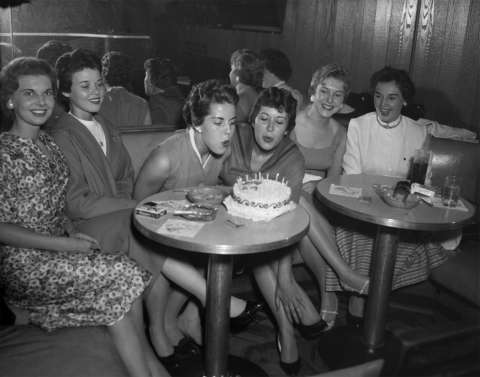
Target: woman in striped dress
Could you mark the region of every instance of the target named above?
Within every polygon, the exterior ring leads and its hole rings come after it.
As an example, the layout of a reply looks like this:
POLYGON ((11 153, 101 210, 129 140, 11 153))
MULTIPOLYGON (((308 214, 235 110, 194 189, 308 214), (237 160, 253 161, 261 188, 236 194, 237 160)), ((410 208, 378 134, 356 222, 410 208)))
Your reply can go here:
MULTIPOLYGON (((376 111, 351 120, 349 126, 345 153, 342 166, 345 174, 377 174, 391 176, 405 179, 408 173, 410 160, 416 149, 421 149, 427 136, 427 129, 401 113, 402 108, 412 99, 415 91, 414 85, 405 71, 386 67, 372 75, 371 86, 374 92, 374 102, 376 111)), ((392 288, 396 289, 426 280, 431 270, 444 262, 454 253, 461 237, 445 234, 441 235, 441 239, 436 235, 423 232, 402 232, 399 241, 394 271, 392 288)), ((341 256, 355 272, 369 277, 376 228, 362 222, 349 221, 336 224, 335 231, 336 244, 341 256)), ((333 292, 349 288, 341 283, 333 270, 327 268, 326 281, 326 292, 333 292)), ((349 305, 350 314, 357 317, 362 317, 364 300, 362 295, 352 296, 349 305)), ((363 294, 368 292, 356 292, 363 294)))

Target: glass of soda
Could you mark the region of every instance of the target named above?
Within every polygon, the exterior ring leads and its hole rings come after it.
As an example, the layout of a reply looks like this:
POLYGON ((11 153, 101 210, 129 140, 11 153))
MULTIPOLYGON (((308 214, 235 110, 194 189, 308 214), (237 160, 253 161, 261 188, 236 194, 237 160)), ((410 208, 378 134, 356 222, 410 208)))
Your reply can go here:
POLYGON ((424 184, 429 161, 429 152, 424 149, 416 150, 412 160, 410 171, 410 182, 415 183, 424 184))
POLYGON ((460 194, 460 187, 458 179, 455 175, 446 176, 442 190, 442 201, 444 206, 451 207, 456 207, 457 205, 460 194))

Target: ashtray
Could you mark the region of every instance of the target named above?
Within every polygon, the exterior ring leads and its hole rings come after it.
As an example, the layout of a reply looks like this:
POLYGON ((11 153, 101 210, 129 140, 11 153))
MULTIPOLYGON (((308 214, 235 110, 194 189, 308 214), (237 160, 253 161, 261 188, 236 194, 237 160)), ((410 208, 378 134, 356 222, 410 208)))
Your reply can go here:
POLYGON ((181 216, 189 220, 196 221, 212 221, 215 219, 217 211, 217 207, 212 205, 204 204, 193 203, 195 204, 188 205, 181 209, 173 211, 173 214, 176 215, 181 216))
POLYGON ((420 202, 420 198, 414 194, 410 194, 404 198, 395 198, 393 195, 394 188, 384 185, 374 184, 373 187, 374 190, 386 204, 392 207, 406 209, 410 209, 416 207, 420 202))
POLYGON ((197 187, 190 190, 186 193, 186 198, 191 202, 197 204, 203 204, 217 206, 221 204, 223 200, 227 195, 225 191, 218 187, 210 186, 203 186, 201 187, 197 187))

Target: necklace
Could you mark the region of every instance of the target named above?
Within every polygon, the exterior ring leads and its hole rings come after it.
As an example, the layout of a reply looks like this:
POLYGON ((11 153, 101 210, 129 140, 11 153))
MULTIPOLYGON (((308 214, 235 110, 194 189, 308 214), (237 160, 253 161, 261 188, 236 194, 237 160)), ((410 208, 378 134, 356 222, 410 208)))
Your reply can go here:
POLYGON ((402 115, 399 116, 396 121, 390 123, 384 122, 379 119, 378 114, 376 114, 376 119, 378 124, 382 127, 387 129, 391 129, 397 127, 400 123, 402 119, 402 115))

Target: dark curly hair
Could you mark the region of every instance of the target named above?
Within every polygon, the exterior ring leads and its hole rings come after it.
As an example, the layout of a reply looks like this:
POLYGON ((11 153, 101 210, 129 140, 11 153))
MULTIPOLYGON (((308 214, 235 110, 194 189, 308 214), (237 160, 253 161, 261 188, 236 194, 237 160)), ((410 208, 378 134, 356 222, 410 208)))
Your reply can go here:
POLYGON ((348 95, 350 90, 350 79, 348 71, 340 65, 332 63, 323 66, 319 68, 313 73, 309 88, 309 96, 314 95, 320 83, 326 79, 330 77, 336 78, 344 83, 345 97, 346 99, 348 95))
POLYGON ((70 93, 71 90, 73 74, 88 68, 101 72, 101 63, 99 58, 92 51, 84 49, 76 49, 71 52, 63 54, 56 62, 56 69, 58 80, 58 91, 59 93, 58 98, 67 109, 69 100, 62 93, 70 93))
POLYGON ((297 102, 290 92, 287 90, 275 87, 271 87, 261 91, 250 113, 249 120, 251 124, 254 124, 256 118, 262 106, 274 108, 281 112, 285 112, 288 116, 288 123, 286 131, 288 134, 292 131, 295 125, 297 102))
POLYGON ((378 83, 395 82, 401 93, 404 100, 408 103, 412 100, 415 94, 415 87, 407 72, 404 70, 393 68, 389 66, 385 66, 385 67, 378 71, 373 74, 370 80, 370 86, 373 93, 378 83))
POLYGON ((205 118, 210 113, 210 104, 215 103, 219 104, 228 103, 236 106, 238 100, 238 96, 234 87, 219 80, 207 80, 196 85, 192 88, 183 107, 183 117, 187 126, 198 126, 202 124, 205 118))
POLYGON ((2 130, 6 130, 10 129, 13 123, 14 115, 14 111, 7 108, 7 103, 19 86, 19 77, 26 75, 44 75, 50 78, 53 90, 56 91, 56 77, 55 72, 51 66, 47 61, 33 57, 19 57, 11 61, 3 67, 0 73, 0 95, 2 119, 2 130))
POLYGON ((36 57, 42 59, 46 60, 52 67, 55 67, 56 62, 59 57, 65 53, 73 51, 73 48, 69 44, 56 40, 50 40, 40 46, 36 53, 36 57))
POLYGON ((264 64, 259 55, 253 51, 248 49, 240 49, 233 52, 231 56, 230 62, 239 78, 239 81, 244 84, 252 86, 256 88, 261 88, 262 84, 263 76, 264 64))
POLYGON ((286 54, 279 50, 275 49, 265 49, 260 52, 260 57, 262 60, 266 69, 272 73, 280 79, 284 81, 288 81, 292 74, 292 70, 290 62, 286 54))
POLYGON ((151 82, 155 87, 161 87, 163 81, 168 80, 172 85, 176 83, 177 79, 177 68, 171 60, 167 58, 162 59, 160 58, 150 58, 145 61, 144 66, 145 71, 150 71, 151 82))
POLYGON ((121 52, 117 51, 109 51, 103 55, 101 60, 102 68, 102 74, 106 82, 110 86, 122 86, 129 89, 131 82, 131 78, 132 64, 131 60, 128 56, 121 52))

